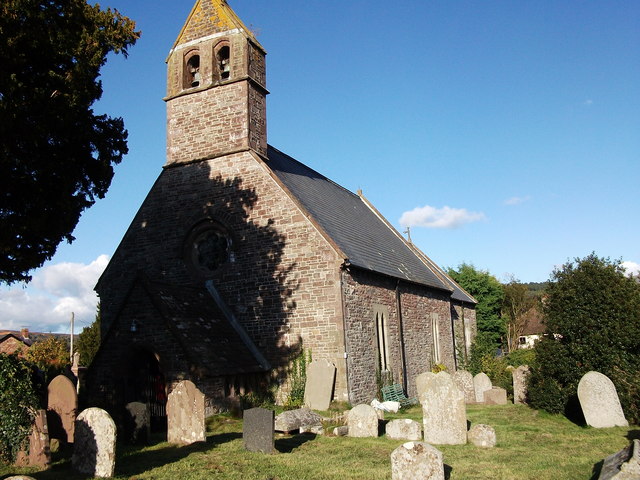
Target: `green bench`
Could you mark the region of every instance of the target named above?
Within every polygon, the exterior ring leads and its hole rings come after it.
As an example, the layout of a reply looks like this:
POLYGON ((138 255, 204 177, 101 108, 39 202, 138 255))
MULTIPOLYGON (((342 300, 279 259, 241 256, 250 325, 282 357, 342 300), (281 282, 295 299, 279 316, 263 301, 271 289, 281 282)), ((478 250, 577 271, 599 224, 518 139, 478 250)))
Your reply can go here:
POLYGON ((388 385, 389 386, 382 387, 381 391, 383 396, 383 401, 394 401, 399 402, 402 407, 413 405, 418 403, 415 398, 407 398, 404 392, 402 385, 398 384, 388 385))

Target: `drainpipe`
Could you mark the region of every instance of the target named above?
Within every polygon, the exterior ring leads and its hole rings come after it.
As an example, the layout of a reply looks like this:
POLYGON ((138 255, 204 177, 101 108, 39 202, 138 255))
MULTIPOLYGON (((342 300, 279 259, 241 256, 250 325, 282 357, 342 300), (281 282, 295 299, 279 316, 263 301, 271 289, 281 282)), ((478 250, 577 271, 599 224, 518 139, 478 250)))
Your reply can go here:
MULTIPOLYGON (((351 384, 350 380, 348 364, 349 360, 348 358, 347 343, 347 330, 346 319, 347 315, 346 308, 344 288, 344 278, 345 272, 343 269, 340 273, 340 294, 342 310, 343 330, 344 351, 343 354, 345 366, 345 372, 347 387, 347 399, 351 404, 351 384)), ((348 267, 348 262, 345 262, 344 267, 345 271, 348 267)))
POLYGON ((403 328, 402 307, 401 302, 401 296, 399 290, 399 285, 400 281, 398 278, 396 285, 395 291, 396 299, 396 306, 398 318, 399 326, 399 330, 401 350, 402 381, 403 388, 405 392, 408 392, 407 372, 406 363, 406 357, 404 337, 403 328))

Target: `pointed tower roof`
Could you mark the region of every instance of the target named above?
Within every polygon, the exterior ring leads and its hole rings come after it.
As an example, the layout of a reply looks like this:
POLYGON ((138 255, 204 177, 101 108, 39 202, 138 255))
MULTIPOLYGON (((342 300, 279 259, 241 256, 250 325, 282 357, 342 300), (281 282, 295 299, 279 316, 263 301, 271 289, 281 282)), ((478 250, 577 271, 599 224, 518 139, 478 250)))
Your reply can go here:
POLYGON ((244 24, 231 8, 228 4, 226 0, 197 0, 190 13, 175 42, 174 43, 170 53, 179 45, 185 44, 196 40, 200 41, 208 37, 213 37, 219 34, 232 31, 244 33, 250 40, 264 52, 265 51, 253 34, 244 24))

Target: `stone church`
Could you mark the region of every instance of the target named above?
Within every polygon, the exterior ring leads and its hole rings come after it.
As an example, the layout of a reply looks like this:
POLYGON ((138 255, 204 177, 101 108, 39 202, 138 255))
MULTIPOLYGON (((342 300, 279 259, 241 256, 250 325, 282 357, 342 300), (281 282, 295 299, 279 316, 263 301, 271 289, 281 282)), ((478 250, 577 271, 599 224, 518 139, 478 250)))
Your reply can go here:
POLYGON ((314 359, 326 359, 337 367, 333 398, 355 404, 373 400, 381 378, 402 384, 409 395, 415 395, 415 376, 441 363, 453 372, 475 336, 475 301, 413 244, 405 240, 359 191, 356 195, 267 143, 265 50, 224 0, 197 0, 167 58, 167 157, 164 167, 133 220, 96 287, 101 303, 102 344, 88 375, 89 402, 115 413, 128 401, 151 402, 154 416, 162 416, 165 396, 179 379, 190 379, 205 393, 209 414, 241 394, 269 387, 286 399, 288 364, 304 352, 311 352, 314 359))

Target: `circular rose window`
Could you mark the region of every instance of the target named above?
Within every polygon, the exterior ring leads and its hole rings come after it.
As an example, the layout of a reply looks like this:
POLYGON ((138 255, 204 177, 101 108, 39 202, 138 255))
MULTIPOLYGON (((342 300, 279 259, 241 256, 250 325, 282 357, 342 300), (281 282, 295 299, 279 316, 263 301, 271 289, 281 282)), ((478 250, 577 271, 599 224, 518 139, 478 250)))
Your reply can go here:
POLYGON ((187 240, 186 251, 187 260, 191 267, 202 274, 209 274, 214 272, 230 260, 231 252, 231 240, 224 230, 211 223, 208 222, 193 229, 187 240))

